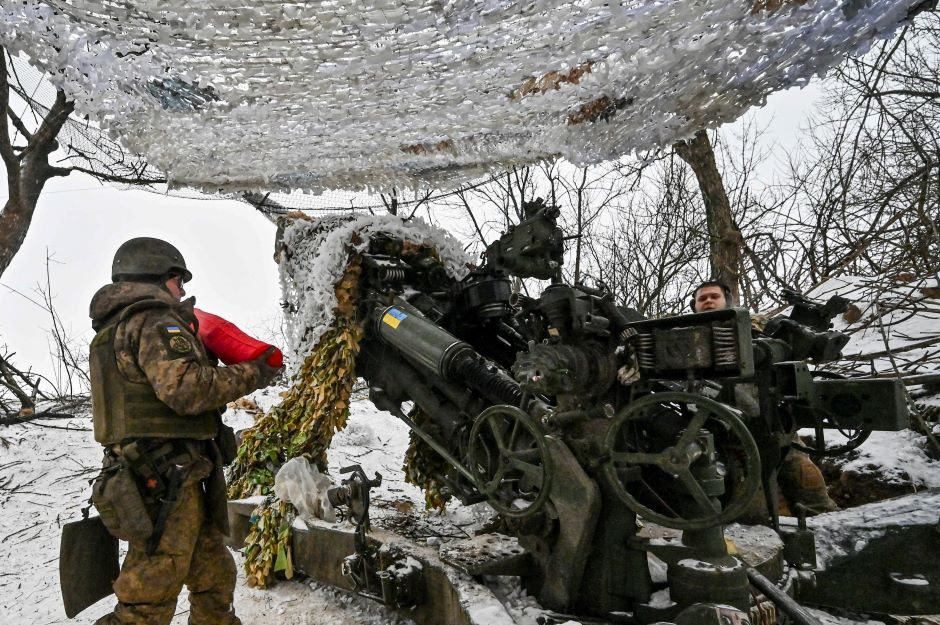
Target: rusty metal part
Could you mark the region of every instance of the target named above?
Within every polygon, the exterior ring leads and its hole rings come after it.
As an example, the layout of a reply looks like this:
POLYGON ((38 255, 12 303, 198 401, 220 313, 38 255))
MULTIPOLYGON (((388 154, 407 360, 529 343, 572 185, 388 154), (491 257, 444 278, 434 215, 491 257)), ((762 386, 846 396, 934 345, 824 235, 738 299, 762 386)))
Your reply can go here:
POLYGON ((778 617, 776 607, 772 601, 763 598, 755 604, 751 606, 748 612, 752 625, 778 625, 778 617))
POLYGON ((699 604, 685 609, 676 616, 674 625, 754 625, 748 613, 730 606, 709 604, 699 604))

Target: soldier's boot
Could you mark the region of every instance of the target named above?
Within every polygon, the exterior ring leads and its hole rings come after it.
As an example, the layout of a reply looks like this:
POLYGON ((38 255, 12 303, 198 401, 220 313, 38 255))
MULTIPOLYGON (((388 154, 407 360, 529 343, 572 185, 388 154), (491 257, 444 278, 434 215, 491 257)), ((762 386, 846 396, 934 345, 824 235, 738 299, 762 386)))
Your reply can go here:
POLYGON ((812 515, 839 510, 839 506, 830 498, 822 472, 807 454, 796 450, 791 450, 781 466, 779 479, 781 488, 794 507, 799 504, 806 508, 808 514, 812 515))

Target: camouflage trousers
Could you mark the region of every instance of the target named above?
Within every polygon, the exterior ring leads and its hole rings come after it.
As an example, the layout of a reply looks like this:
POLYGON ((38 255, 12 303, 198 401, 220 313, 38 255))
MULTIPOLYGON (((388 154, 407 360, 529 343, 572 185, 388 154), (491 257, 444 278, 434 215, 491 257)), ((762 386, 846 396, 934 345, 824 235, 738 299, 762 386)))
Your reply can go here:
MULTIPOLYGON (((822 472, 807 454, 792 448, 779 466, 777 480, 779 490, 776 508, 780 516, 795 516, 797 512, 797 505, 802 505, 806 514, 811 516, 825 512, 831 512, 839 509, 838 505, 829 497, 826 484, 822 472)), ((736 521, 746 524, 768 524, 770 520, 766 500, 766 493, 761 485, 744 512, 736 521)))
POLYGON ((826 512, 831 512, 839 509, 838 505, 829 497, 826 483, 821 470, 806 453, 792 448, 781 464, 778 475, 778 482, 781 491, 793 511, 796 505, 804 506, 808 515, 813 515, 826 512))
POLYGON ((233 557, 223 542, 224 537, 212 524, 206 510, 206 502, 200 481, 191 478, 184 481, 177 495, 177 503, 168 515, 164 532, 154 555, 147 556, 145 544, 130 543, 120 574, 113 586, 118 602, 114 612, 98 620, 95 625, 168 625, 174 616, 178 596, 184 584, 188 587, 190 608, 189 625, 241 625, 232 608, 237 569, 233 557))

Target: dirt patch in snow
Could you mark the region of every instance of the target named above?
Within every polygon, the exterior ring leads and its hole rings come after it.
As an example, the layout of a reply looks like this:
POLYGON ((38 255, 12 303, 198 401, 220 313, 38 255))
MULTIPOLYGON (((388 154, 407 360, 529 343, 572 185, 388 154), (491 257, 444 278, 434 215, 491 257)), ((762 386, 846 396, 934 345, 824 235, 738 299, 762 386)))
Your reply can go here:
POLYGON ((927 488, 940 487, 940 462, 930 456, 928 438, 910 430, 898 432, 874 432, 861 447, 842 456, 824 459, 819 462, 829 487, 829 495, 843 508, 850 508, 899 496, 918 492, 927 488))

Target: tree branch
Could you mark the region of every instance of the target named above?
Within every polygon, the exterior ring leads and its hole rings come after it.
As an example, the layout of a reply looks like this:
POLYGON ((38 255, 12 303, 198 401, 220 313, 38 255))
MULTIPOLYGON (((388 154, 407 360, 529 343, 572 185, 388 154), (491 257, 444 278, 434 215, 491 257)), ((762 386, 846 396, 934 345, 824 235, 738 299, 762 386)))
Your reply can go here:
POLYGON ((48 170, 51 176, 67 176, 73 172, 78 172, 90 175, 101 181, 137 185, 145 184, 145 185, 166 183, 167 179, 163 178, 159 178, 143 182, 143 178, 139 176, 135 177, 110 174, 95 171, 84 167, 75 166, 66 168, 56 167, 50 167, 48 170))
POLYGON ((24 375, 14 367, 4 358, 0 356, 0 385, 8 389, 17 399, 20 403, 23 409, 29 409, 34 407, 34 403, 29 396, 19 385, 14 378, 14 373, 23 379, 24 375))
POLYGON ((20 134, 22 134, 28 142, 32 138, 32 134, 25 125, 18 115, 17 116, 11 107, 7 106, 7 114, 14 126, 20 134))
POLYGON ((74 102, 67 99, 63 90, 57 90, 56 99, 48 114, 44 118, 40 127, 30 140, 28 150, 22 154, 20 158, 25 158, 28 152, 37 151, 45 156, 54 151, 57 145, 56 138, 63 125, 74 110, 74 102))
MULTIPOLYGON (((858 241, 853 250, 828 268, 826 272, 826 277, 833 277, 843 270, 863 253, 885 230, 903 217, 907 213, 905 208, 896 213, 877 231, 872 232, 858 241)), ((939 167, 937 162, 929 162, 904 178, 885 194, 885 197, 881 203, 879 213, 885 209, 896 195, 909 183, 933 169, 939 167)))
POLYGON ((936 99, 940 98, 940 92, 932 91, 922 91, 902 89, 893 89, 895 90, 875 91, 863 96, 865 98, 878 98, 883 96, 900 95, 924 98, 929 99, 936 99))
MULTIPOLYGON (((19 166, 18 159, 13 150, 8 127, 5 120, 0 125, 0 154, 6 166, 8 174, 8 178, 11 178, 11 173, 17 171, 19 166)), ((9 88, 8 75, 6 62, 6 51, 0 46, 0 110, 5 111, 9 111, 9 88)))

